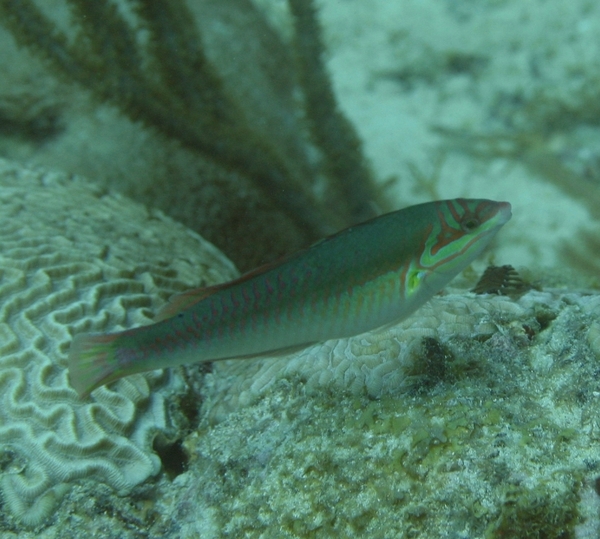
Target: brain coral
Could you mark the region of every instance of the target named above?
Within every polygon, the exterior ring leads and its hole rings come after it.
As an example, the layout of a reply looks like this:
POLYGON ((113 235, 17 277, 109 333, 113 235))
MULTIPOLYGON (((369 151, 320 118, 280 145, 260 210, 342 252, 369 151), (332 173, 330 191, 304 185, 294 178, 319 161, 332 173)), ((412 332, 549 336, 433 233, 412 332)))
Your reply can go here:
POLYGON ((177 426, 166 410, 166 400, 183 386, 179 374, 157 372, 129 377, 111 386, 97 389, 89 399, 79 399, 67 381, 66 356, 73 334, 86 331, 105 332, 150 322, 151 313, 175 292, 235 276, 235 269, 211 245, 175 222, 119 196, 113 196, 81 179, 40 171, 24 170, 0 159, 0 489, 7 512, 26 525, 41 524, 72 483, 82 480, 102 482, 124 493, 160 470, 160 461, 151 448, 156 435, 172 436, 177 426))

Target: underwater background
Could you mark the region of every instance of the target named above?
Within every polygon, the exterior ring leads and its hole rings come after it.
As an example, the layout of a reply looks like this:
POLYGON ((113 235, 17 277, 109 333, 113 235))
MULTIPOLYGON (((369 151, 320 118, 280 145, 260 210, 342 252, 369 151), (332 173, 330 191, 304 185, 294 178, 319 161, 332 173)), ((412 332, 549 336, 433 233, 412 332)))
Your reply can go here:
POLYGON ((588 0, 154 0, 0 0, 0 361, 0 537, 201 538, 239 537, 590 538, 600 537, 600 298, 598 291, 600 212, 600 5, 588 0), (128 377, 81 400, 69 385, 65 360, 75 333, 116 331, 148 323, 173 294, 223 281, 379 213, 432 200, 458 197, 509 200, 514 215, 487 251, 440 295, 400 324, 380 331, 316 345, 288 356, 190 366, 128 377), (473 288, 487 266, 513 266, 502 286, 473 288))

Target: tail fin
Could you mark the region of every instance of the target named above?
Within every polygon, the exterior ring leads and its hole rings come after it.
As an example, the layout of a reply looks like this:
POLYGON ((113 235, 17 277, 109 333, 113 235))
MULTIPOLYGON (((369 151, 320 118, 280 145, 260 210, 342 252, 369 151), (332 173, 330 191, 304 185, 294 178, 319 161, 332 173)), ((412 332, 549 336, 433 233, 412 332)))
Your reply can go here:
POLYGON ((125 373, 120 373, 118 361, 115 354, 117 347, 115 341, 119 338, 119 333, 114 334, 94 335, 87 334, 75 336, 71 344, 68 361, 69 374, 71 384, 81 397, 87 396, 93 390, 101 385, 120 378, 125 373))

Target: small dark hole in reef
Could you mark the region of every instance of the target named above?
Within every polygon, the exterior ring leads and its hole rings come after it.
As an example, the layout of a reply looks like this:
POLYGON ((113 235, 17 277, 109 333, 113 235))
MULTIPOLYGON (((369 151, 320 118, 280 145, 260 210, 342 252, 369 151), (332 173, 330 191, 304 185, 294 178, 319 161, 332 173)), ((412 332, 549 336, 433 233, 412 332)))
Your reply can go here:
POLYGON ((420 389, 425 389, 430 388, 453 377, 449 371, 449 367, 454 358, 449 349, 436 339, 431 337, 424 337, 422 340, 422 353, 418 359, 407 372, 408 375, 415 377, 419 380, 418 385, 420 389))
POLYGON ((186 470, 188 466, 188 457, 183 448, 182 440, 178 440, 173 443, 161 445, 154 443, 154 449, 160 458, 164 471, 170 480, 172 480, 186 470))
POLYGON ((178 399, 172 401, 173 413, 181 413, 189 422, 188 428, 193 429, 198 425, 199 419, 199 415, 202 404, 202 399, 200 394, 194 390, 194 379, 198 379, 207 373, 212 372, 212 363, 203 363, 198 365, 193 365, 184 369, 186 379, 189 380, 188 389, 185 393, 179 396, 178 399))
POLYGON ((600 496, 600 476, 599 476, 595 478, 594 483, 594 488, 598 496, 600 496))
POLYGON ((6 136, 17 138, 37 144, 42 144, 61 134, 65 129, 59 110, 54 107, 43 107, 42 110, 36 111, 37 107, 32 107, 32 113, 24 111, 20 114, 6 108, 0 108, 0 136, 6 136))
POLYGON ((530 341, 535 337, 536 333, 536 332, 535 328, 530 325, 526 324, 523 324, 522 326, 526 336, 527 336, 530 341))
POLYGON ((535 314, 536 321, 540 324, 540 332, 541 332, 548 328, 554 319, 558 316, 553 312, 549 310, 541 310, 535 314))

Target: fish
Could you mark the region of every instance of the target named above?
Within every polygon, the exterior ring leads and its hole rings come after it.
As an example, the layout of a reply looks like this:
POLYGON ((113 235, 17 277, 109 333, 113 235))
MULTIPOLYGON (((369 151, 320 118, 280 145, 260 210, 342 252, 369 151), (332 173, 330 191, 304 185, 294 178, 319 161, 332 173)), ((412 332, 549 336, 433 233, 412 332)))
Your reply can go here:
POLYGON ((174 297, 149 325, 107 334, 80 334, 75 336, 69 349, 68 364, 70 383, 81 397, 86 397, 96 388, 132 374, 182 365, 228 359, 278 355, 332 339, 349 337, 394 324, 407 317, 440 291, 481 253, 511 216, 511 203, 480 199, 457 198, 419 204, 385 214, 345 229, 283 259, 256 269, 232 281, 189 291, 174 297))

